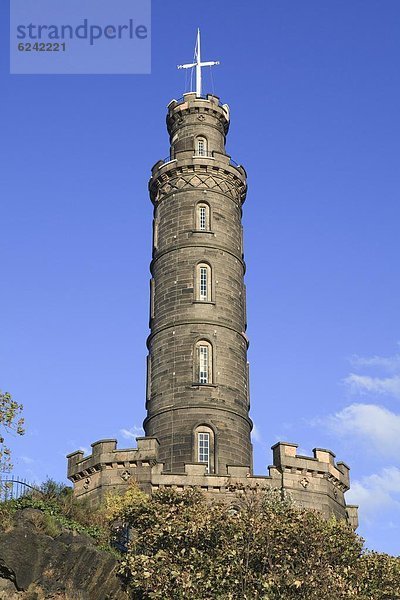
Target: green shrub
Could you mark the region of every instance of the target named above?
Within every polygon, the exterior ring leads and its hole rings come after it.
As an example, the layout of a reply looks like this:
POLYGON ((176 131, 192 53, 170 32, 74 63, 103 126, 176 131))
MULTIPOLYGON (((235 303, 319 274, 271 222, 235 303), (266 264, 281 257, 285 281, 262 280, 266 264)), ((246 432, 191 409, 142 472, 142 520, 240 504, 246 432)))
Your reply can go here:
POLYGON ((282 502, 275 493, 263 494, 251 491, 241 493, 237 498, 238 511, 224 504, 209 501, 197 490, 179 492, 169 489, 161 489, 150 498, 143 499, 138 495, 134 502, 125 505, 114 517, 129 526, 131 533, 130 548, 120 563, 120 576, 134 599, 196 600, 380 600, 398 595, 400 588, 400 559, 363 551, 363 541, 344 521, 326 520, 318 513, 297 508, 288 501, 282 502))

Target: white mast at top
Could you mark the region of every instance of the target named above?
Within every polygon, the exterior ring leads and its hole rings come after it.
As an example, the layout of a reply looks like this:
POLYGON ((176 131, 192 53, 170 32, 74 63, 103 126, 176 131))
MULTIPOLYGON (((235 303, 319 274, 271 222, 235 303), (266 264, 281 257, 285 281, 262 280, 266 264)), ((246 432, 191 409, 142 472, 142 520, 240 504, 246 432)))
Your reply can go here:
POLYGON ((196 67, 196 96, 201 97, 202 93, 202 67, 209 66, 219 65, 221 63, 219 61, 215 61, 201 62, 201 51, 200 28, 197 32, 197 37, 195 50, 195 54, 194 58, 195 62, 188 64, 178 65, 178 69, 186 69, 196 67))

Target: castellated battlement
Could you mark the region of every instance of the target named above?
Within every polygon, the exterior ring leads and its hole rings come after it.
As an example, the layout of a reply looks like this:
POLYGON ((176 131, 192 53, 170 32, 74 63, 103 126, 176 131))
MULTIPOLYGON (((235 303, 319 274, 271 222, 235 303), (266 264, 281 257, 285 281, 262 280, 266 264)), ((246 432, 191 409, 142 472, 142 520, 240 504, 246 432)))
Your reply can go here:
POLYGON ((149 437, 138 437, 137 442, 137 448, 117 449, 117 439, 100 440, 92 444, 92 454, 85 457, 82 451, 73 452, 67 456, 68 462, 67 476, 73 482, 75 497, 85 497, 94 505, 98 504, 108 492, 124 490, 132 477, 144 491, 151 491, 150 479, 151 469, 157 462, 159 444, 157 439, 149 437))
POLYGON ((196 156, 195 149, 189 148, 174 151, 173 155, 158 161, 152 166, 150 184, 155 177, 163 176, 163 179, 172 178, 183 171, 174 171, 175 167, 190 167, 187 171, 199 171, 208 172, 213 170, 218 174, 218 170, 222 169, 221 175, 225 175, 230 172, 232 176, 240 177, 240 185, 246 185, 246 178, 247 174, 245 168, 234 161, 230 155, 216 150, 211 150, 205 155, 196 156))
POLYGON ((166 119, 168 132, 172 138, 177 129, 184 124, 191 127, 196 126, 207 120, 209 124, 220 129, 225 137, 228 132, 230 121, 230 114, 229 105, 220 103, 220 98, 212 94, 208 94, 203 97, 198 97, 195 92, 190 92, 183 95, 183 98, 179 100, 172 100, 168 105, 168 111, 166 119))
POLYGON ((279 472, 281 479, 281 487, 297 504, 306 508, 315 509, 322 513, 327 518, 332 514, 339 518, 346 518, 355 529, 358 525, 357 506, 346 505, 344 494, 350 488, 349 467, 343 462, 335 462, 335 454, 327 449, 313 448, 313 457, 298 455, 297 451, 298 445, 286 442, 279 442, 272 447, 273 453, 273 466, 269 467, 270 473, 274 468, 279 472))
POLYGON ((273 453, 273 464, 284 472, 289 473, 300 471, 303 473, 310 473, 312 477, 318 476, 317 473, 335 482, 335 485, 344 492, 350 488, 349 467, 343 462, 335 463, 335 455, 331 450, 318 448, 313 448, 313 457, 297 455, 297 451, 298 445, 286 442, 279 442, 272 447, 273 453))
POLYGON ((165 472, 163 463, 158 462, 158 442, 156 438, 142 437, 137 439, 137 448, 118 449, 116 439, 101 440, 92 444, 92 454, 85 457, 81 450, 68 455, 68 478, 73 482, 76 497, 88 499, 94 507, 110 492, 123 493, 134 480, 143 491, 150 494, 160 488, 169 487, 179 491, 195 487, 201 489, 208 497, 234 503, 238 492, 251 489, 260 493, 267 489, 278 489, 285 495, 290 497, 298 506, 319 511, 327 518, 333 514, 338 518, 348 520, 355 529, 358 525, 357 507, 345 504, 344 494, 349 488, 349 467, 343 462, 334 463, 335 456, 330 450, 315 448, 312 457, 296 455, 297 445, 292 443, 280 442, 273 446, 273 464, 268 467, 268 475, 253 476, 249 466, 228 465, 225 473, 206 473, 206 464, 198 463, 185 464, 184 473, 165 472))

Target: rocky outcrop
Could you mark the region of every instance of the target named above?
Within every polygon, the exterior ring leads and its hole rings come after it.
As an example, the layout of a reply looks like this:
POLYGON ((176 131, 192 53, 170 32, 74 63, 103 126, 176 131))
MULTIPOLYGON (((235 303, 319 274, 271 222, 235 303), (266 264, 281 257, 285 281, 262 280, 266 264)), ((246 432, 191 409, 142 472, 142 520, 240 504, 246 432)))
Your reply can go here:
POLYGON ((17 527, 5 533, 0 533, 0 600, 127 600, 128 596, 122 590, 116 572, 117 561, 111 553, 99 550, 89 536, 76 534, 66 531, 54 538, 39 530, 43 515, 40 511, 33 509, 24 509, 17 517, 17 527))

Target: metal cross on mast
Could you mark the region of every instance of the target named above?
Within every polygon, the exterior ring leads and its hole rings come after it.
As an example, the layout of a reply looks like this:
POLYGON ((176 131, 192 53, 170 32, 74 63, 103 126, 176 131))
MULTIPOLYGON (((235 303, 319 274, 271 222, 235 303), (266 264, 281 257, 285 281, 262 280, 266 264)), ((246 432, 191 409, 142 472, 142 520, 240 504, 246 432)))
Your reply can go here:
POLYGON ((188 64, 178 65, 178 69, 186 69, 196 67, 196 96, 201 97, 202 93, 202 67, 219 65, 221 63, 219 61, 215 61, 201 62, 201 51, 200 28, 197 32, 197 37, 195 49, 195 53, 194 58, 195 62, 188 64))

